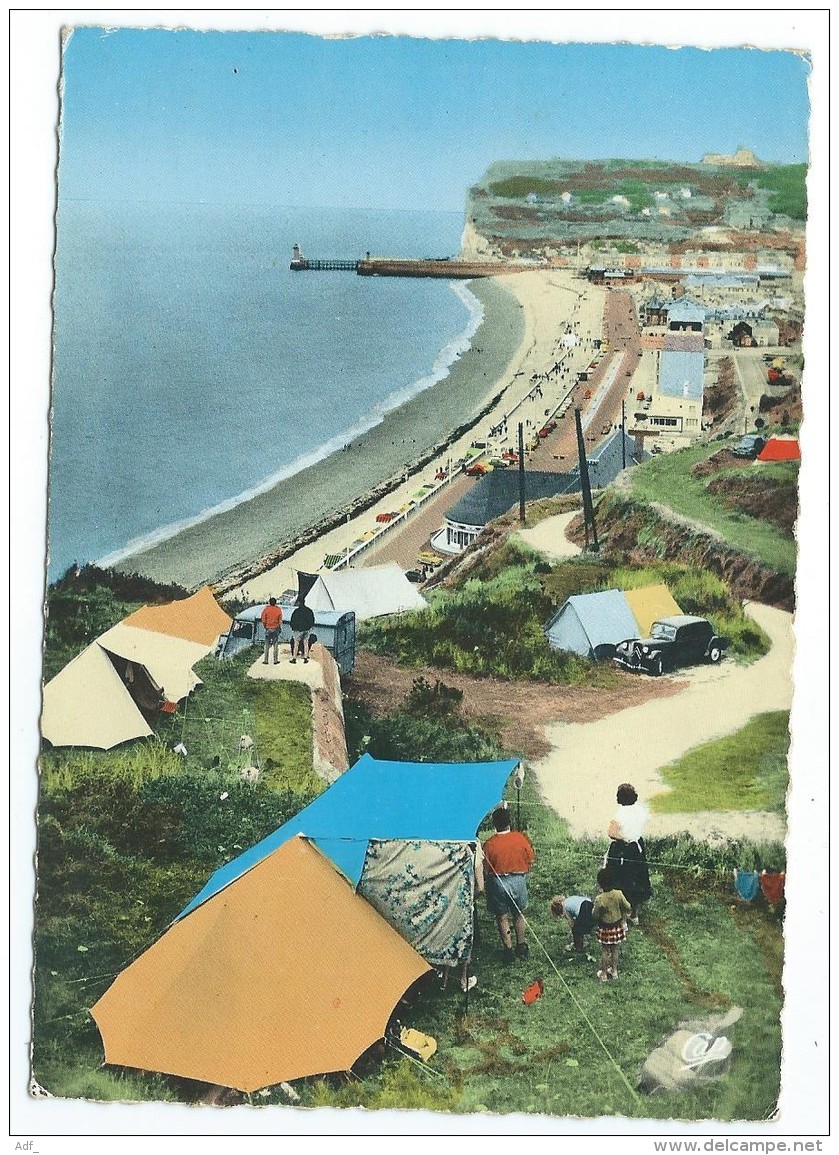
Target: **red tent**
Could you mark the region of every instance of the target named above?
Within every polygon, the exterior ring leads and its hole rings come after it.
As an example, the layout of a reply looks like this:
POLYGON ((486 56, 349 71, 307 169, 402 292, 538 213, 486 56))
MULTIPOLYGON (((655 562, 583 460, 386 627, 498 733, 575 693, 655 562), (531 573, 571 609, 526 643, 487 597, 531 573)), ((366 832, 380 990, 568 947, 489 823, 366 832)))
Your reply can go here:
POLYGON ((769 439, 757 458, 760 462, 771 461, 800 460, 800 448, 797 439, 773 437, 769 439))

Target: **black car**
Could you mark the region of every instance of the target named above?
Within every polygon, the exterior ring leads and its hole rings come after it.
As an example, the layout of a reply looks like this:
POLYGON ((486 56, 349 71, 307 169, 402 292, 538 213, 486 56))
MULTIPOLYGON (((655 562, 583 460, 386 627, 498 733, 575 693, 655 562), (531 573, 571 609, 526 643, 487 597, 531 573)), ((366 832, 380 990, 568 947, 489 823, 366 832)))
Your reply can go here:
POLYGON ((710 622, 703 618, 686 615, 663 617, 652 624, 650 637, 627 639, 617 645, 614 660, 628 669, 642 671, 657 676, 681 666, 705 660, 715 663, 721 661, 729 641, 716 635, 710 622))
POLYGON ((765 446, 767 440, 758 434, 745 434, 731 451, 737 456, 749 458, 756 458, 765 446))

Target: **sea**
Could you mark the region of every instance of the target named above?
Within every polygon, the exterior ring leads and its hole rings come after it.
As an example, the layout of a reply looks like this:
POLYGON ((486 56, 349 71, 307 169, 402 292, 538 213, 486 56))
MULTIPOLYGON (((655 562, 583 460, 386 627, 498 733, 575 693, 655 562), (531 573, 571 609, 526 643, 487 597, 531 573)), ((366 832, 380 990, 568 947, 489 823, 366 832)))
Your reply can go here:
POLYGON ((141 547, 243 500, 325 457, 380 421, 383 414, 444 377, 451 362, 467 348, 483 316, 480 303, 461 282, 359 277, 352 272, 292 272, 289 266, 295 242, 310 257, 356 259, 365 256, 438 257, 457 255, 463 227, 462 213, 140 203, 100 204, 60 200, 57 222, 49 521, 48 581, 53 581, 74 563, 112 564, 141 547))

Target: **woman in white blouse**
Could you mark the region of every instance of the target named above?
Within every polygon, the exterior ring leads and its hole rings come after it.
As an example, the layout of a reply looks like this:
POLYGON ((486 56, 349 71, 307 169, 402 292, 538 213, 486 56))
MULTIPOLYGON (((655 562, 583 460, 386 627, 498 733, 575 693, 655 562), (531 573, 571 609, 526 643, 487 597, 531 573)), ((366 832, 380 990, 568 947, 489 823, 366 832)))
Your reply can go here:
POLYGON ((617 811, 608 828, 607 834, 611 841, 604 863, 612 871, 615 887, 623 892, 631 907, 630 922, 638 924, 640 906, 652 896, 643 835, 649 818, 649 808, 639 801, 637 791, 630 783, 622 783, 617 790, 617 811))

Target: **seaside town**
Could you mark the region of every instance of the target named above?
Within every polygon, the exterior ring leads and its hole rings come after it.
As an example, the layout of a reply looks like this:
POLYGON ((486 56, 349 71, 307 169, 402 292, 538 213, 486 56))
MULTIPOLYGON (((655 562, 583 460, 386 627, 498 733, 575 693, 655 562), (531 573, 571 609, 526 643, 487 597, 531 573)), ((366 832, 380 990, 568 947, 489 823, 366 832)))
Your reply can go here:
POLYGON ((773 1114, 780 1090, 788 772, 803 361, 806 166, 767 165, 746 147, 689 164, 641 161, 496 163, 469 192, 461 252, 446 259, 308 253, 306 237, 293 237, 286 256, 296 277, 463 278, 482 304, 482 323, 445 378, 335 453, 320 485, 288 477, 269 493, 106 566, 75 564, 49 588, 45 646, 31 1095, 222 1106, 400 1108, 454 1113, 761 1121, 773 1114), (462 387, 472 399, 443 435, 424 416, 462 387), (306 523, 272 521, 295 486, 309 498, 306 523))

